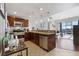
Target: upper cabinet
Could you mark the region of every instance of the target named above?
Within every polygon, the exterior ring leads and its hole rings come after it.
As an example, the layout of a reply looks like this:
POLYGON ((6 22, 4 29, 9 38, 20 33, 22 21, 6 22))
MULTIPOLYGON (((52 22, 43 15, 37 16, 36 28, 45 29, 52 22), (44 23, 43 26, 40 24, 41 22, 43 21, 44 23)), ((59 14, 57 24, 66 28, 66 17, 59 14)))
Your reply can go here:
POLYGON ((28 27, 28 19, 24 19, 13 16, 8 16, 8 18, 9 26, 13 26, 11 27, 15 26, 15 24, 16 23, 17 23, 16 26, 17 24, 19 26, 21 22, 21 26, 24 27, 28 27))

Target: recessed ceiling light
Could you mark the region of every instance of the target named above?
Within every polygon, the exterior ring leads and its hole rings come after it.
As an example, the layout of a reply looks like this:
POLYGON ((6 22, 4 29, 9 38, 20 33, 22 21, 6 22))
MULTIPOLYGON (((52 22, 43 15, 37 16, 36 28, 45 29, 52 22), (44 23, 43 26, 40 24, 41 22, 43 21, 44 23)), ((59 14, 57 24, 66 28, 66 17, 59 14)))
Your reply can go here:
POLYGON ((48 17, 48 22, 50 20, 48 17))
POLYGON ((33 16, 28 16, 31 17, 33 16))
POLYGON ((13 13, 16 14, 16 12, 13 13))
POLYGON ((41 22, 43 22, 42 18, 40 21, 41 22))
POLYGON ((41 12, 43 9, 44 8, 40 8, 41 12))

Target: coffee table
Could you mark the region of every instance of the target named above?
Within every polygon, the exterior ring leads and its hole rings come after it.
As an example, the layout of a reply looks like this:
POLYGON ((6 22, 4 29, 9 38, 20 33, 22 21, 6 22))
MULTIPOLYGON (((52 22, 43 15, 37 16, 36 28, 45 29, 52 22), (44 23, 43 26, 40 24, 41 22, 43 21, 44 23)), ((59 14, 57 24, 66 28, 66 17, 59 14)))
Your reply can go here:
POLYGON ((26 56, 28 56, 28 47, 19 47, 13 50, 10 50, 6 51, 1 55, 4 56, 8 56, 16 53, 21 52, 21 55, 19 56, 23 56, 22 51, 26 50, 26 56))

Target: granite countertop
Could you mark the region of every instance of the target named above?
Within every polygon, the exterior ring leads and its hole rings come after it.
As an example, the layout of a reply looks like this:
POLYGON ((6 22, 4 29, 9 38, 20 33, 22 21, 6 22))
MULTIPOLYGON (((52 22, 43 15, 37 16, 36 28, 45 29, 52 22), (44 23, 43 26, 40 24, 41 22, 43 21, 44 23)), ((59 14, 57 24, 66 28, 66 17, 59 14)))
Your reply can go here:
POLYGON ((46 35, 51 35, 56 33, 54 32, 43 32, 35 31, 31 31, 29 32, 34 33, 46 35))
POLYGON ((14 35, 24 35, 26 33, 24 32, 14 32, 14 35))

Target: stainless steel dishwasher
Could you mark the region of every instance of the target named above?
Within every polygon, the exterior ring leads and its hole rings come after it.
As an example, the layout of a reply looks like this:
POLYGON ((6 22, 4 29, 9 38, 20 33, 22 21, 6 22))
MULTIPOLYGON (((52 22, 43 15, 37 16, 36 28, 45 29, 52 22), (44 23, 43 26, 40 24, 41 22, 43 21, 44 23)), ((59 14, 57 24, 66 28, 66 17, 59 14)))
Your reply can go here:
POLYGON ((45 49, 48 49, 47 45, 48 47, 47 40, 47 36, 42 36, 41 34, 39 41, 40 48, 41 47, 45 49))

